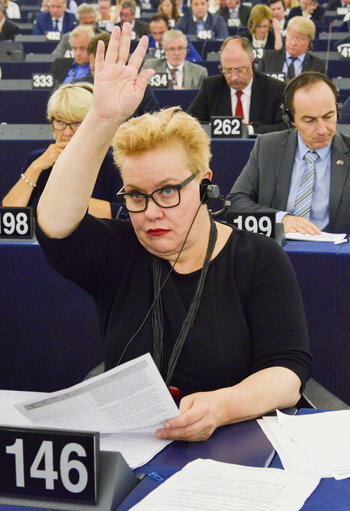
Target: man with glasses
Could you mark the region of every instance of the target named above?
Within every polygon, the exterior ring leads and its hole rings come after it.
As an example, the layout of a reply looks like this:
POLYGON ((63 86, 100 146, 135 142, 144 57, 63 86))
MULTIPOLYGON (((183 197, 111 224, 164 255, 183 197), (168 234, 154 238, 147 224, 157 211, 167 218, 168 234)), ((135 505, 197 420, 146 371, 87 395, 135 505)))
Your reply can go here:
POLYGON ((301 16, 297 16, 288 21, 285 48, 278 50, 269 50, 265 51, 257 69, 262 72, 269 73, 283 73, 286 81, 291 79, 304 71, 315 71, 325 73, 325 62, 308 52, 311 43, 315 37, 315 25, 312 21, 301 16))
POLYGON ((174 89, 196 89, 200 88, 202 81, 208 74, 206 68, 194 63, 186 61, 187 49, 187 38, 180 30, 171 30, 166 32, 163 38, 163 48, 165 52, 165 59, 152 58, 147 60, 144 65, 144 69, 154 69, 157 74, 167 73, 169 77, 169 82, 174 89))
POLYGON ((131 23, 132 29, 133 39, 139 39, 144 35, 148 35, 150 32, 150 28, 148 23, 136 19, 136 3, 130 0, 126 0, 121 3, 120 22, 116 24, 121 28, 125 22, 131 23))
POLYGON ((284 83, 253 70, 254 53, 251 43, 245 38, 234 36, 226 39, 222 45, 220 50, 221 74, 207 78, 203 82, 200 90, 187 111, 201 122, 209 122, 212 116, 234 116, 243 118, 243 123, 248 125, 248 133, 267 133, 273 131, 277 131, 287 128, 282 119, 281 103, 284 87, 284 83))

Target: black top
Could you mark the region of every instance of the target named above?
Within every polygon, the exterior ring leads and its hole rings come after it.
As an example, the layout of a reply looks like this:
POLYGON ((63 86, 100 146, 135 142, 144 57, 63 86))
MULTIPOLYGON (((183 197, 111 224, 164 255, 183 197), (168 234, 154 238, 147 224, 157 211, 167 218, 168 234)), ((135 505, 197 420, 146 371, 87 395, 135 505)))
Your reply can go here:
MULTIPOLYGON (((287 256, 275 242, 259 235, 234 230, 225 246, 210 264, 198 314, 186 340, 171 382, 186 394, 198 391, 208 391, 236 384, 252 373, 271 366, 284 366, 295 372, 304 384, 311 371, 311 358, 308 351, 308 340, 305 316, 300 293, 293 270, 287 256)), ((116 365, 125 347, 144 319, 153 301, 152 256, 139 243, 129 222, 114 220, 100 220, 87 215, 74 233, 62 240, 46 238, 38 229, 37 236, 48 260, 58 271, 90 293, 95 300, 103 341, 106 370, 116 365)), ((199 277, 199 271, 188 274, 178 274, 174 270, 161 293, 164 313, 164 362, 160 373, 165 376, 172 346, 182 325, 199 277)), ((122 359, 122 363, 153 350, 151 314, 141 331, 131 343, 122 359)), ((168 261, 162 260, 163 281, 170 268, 168 261)))

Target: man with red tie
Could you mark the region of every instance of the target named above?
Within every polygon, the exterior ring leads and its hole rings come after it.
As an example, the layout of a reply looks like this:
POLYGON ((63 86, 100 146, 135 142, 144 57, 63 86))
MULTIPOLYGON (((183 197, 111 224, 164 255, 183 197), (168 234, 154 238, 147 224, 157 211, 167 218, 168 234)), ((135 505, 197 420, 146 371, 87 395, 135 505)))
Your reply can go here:
POLYGON ((245 38, 234 36, 226 39, 220 48, 221 74, 207 78, 203 82, 200 90, 187 111, 201 122, 208 122, 212 116, 235 116, 242 117, 243 123, 248 125, 248 133, 267 133, 273 131, 277 131, 287 128, 282 119, 281 103, 284 87, 283 83, 275 79, 253 71, 254 52, 250 42, 245 38))

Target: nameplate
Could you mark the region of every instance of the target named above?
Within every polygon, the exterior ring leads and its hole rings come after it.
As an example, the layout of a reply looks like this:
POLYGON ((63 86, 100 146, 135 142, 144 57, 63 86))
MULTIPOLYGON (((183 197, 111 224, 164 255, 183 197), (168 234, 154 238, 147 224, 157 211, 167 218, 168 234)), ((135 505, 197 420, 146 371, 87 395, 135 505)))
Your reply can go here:
POLYGON ((60 41, 61 37, 61 33, 58 31, 50 31, 46 33, 46 37, 48 41, 60 41))
POLYGON ((239 27, 240 25, 240 19, 238 18, 234 19, 234 18, 232 19, 228 19, 227 21, 228 27, 239 27))
POLYGON ((261 60, 264 54, 264 49, 262 48, 254 48, 253 50, 255 59, 261 60))
POLYGON ((338 7, 336 13, 337 11, 337 15, 341 15, 342 16, 348 14, 349 11, 348 11, 347 7, 338 7))
POLYGON ((54 75, 51 73, 33 73, 32 76, 32 89, 51 89, 53 88, 55 84, 54 79, 54 75))
POLYGON ((211 138, 230 138, 228 139, 237 138, 242 138, 242 118, 238 117, 220 116, 216 117, 212 116, 211 119, 211 138))
POLYGON ((175 20, 173 19, 169 19, 168 24, 170 28, 174 28, 175 26, 175 20))
POLYGON ((249 212, 235 211, 229 211, 226 215, 228 223, 233 224, 237 229, 249 231, 255 233, 264 235, 268 237, 275 238, 275 233, 276 213, 272 212, 256 211, 249 212))
POLYGON ((213 34, 211 30, 199 30, 197 33, 197 38, 201 40, 209 40, 213 38, 213 34))
POLYGON ((28 207, 0 207, 0 239, 29 239, 33 238, 34 231, 33 230, 33 218, 32 209, 28 207))
POLYGON ((99 450, 99 433, 68 431, 39 428, 25 428, 0 426, 0 464, 1 468, 0 483, 0 494, 23 498, 27 497, 36 498, 34 497, 47 498, 62 501, 81 501, 87 503, 95 503, 97 499, 97 493, 98 471, 97 462, 99 450))
POLYGON ((265 72, 265 74, 282 82, 285 82, 286 80, 286 78, 285 73, 277 71, 272 71, 270 72, 265 72))
POLYGON ((169 77, 167 72, 163 72, 165 73, 157 73, 153 75, 149 83, 150 83, 151 87, 156 88, 169 88, 169 77))
POLYGON ((338 51, 341 56, 342 57, 346 59, 350 58, 350 43, 346 43, 339 45, 337 48, 338 51))

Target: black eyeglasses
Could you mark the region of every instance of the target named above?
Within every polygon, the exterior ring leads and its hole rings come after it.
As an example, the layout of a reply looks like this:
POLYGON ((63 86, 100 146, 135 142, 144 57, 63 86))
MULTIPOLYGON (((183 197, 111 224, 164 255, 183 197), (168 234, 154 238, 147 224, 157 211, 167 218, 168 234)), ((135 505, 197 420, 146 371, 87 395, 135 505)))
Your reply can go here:
POLYGON ((160 208, 172 208, 178 206, 180 203, 181 198, 180 191, 183 188, 195 178, 197 174, 195 173, 178 185, 167 185, 154 191, 150 194, 145 194, 136 190, 130 193, 122 191, 124 187, 117 193, 117 197, 123 204, 127 211, 135 213, 142 212, 147 209, 148 201, 151 198, 160 208))

